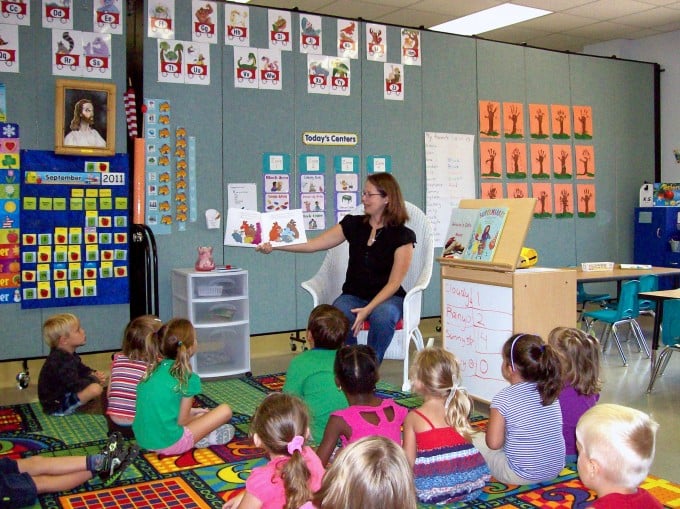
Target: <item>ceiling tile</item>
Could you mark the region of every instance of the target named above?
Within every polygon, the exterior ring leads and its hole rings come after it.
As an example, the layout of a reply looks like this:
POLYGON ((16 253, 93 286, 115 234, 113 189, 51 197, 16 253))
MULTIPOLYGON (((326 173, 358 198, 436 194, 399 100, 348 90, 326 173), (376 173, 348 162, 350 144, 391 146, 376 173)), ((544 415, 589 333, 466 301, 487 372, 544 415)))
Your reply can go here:
POLYGON ((522 29, 519 27, 507 27, 495 30, 480 35, 480 37, 488 40, 512 43, 517 44, 522 44, 531 39, 548 35, 548 33, 534 30, 522 29))
POLYGON ((501 0, 460 0, 456 1, 446 0, 422 0, 409 7, 414 10, 442 13, 452 16, 449 19, 457 18, 499 5, 505 2, 501 0))
POLYGON ((521 23, 520 25, 525 27, 532 28, 548 32, 562 32, 567 30, 592 24, 596 22, 594 19, 570 14, 559 13, 555 13, 521 23))
POLYGON ((599 22, 587 26, 564 31, 566 34, 581 37, 595 39, 602 41, 623 38, 630 38, 631 33, 639 31, 639 28, 610 22, 599 22))
POLYGON ((596 40, 566 35, 567 34, 551 34, 526 41, 529 45, 541 48, 552 49, 564 51, 581 52, 584 46, 602 41, 596 40))
POLYGON ((366 20, 375 20, 382 16, 395 11, 395 7, 382 4, 367 3, 367 2, 355 0, 341 0, 329 4, 323 7, 320 11, 324 14, 346 18, 362 18, 366 20))
POLYGON ((557 12, 572 8, 589 3, 592 3, 593 0, 514 0, 509 3, 541 9, 557 12))
POLYGON ((569 14, 593 18, 601 20, 606 20, 651 9, 654 6, 635 0, 598 0, 593 2, 563 11, 569 14))
POLYGON ((615 22, 643 28, 652 28, 661 24, 666 24, 678 21, 680 21, 680 10, 671 9, 663 7, 660 7, 642 12, 619 17, 615 18, 613 21, 615 22))
POLYGON ((426 28, 440 24, 450 20, 450 15, 419 11, 408 9, 401 9, 380 17, 375 20, 379 22, 403 26, 416 27, 422 26, 426 28))

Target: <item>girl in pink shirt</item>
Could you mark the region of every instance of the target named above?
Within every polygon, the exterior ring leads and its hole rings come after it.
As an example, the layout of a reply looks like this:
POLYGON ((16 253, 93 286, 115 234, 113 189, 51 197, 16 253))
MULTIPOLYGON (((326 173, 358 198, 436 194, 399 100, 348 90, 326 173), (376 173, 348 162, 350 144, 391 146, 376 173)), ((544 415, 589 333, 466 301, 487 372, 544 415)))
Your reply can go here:
POLYGON ((356 441, 363 437, 376 435, 388 438, 401 446, 401 426, 409 410, 388 399, 382 399, 375 394, 376 385, 379 378, 379 364, 374 350, 368 345, 348 345, 339 349, 336 355, 334 369, 336 382, 347 397, 349 407, 332 413, 328 421, 322 441, 316 452, 324 465, 328 462, 339 438, 343 446, 356 441))
POLYGON ((309 432, 309 418, 307 408, 298 397, 285 393, 273 393, 266 397, 256 411, 250 426, 250 434, 255 445, 265 450, 270 460, 266 465, 253 469, 246 482, 245 492, 224 504, 222 509, 297 509, 310 500, 312 496, 319 488, 325 471, 317 455, 305 442, 309 432))

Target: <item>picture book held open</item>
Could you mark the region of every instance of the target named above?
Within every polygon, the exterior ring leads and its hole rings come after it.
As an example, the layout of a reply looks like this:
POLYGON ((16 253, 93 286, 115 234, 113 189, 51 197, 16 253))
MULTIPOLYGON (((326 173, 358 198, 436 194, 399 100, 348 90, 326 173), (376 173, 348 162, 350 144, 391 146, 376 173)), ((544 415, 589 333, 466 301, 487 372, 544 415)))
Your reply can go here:
POLYGON ((286 210, 262 213, 256 211, 233 208, 228 209, 225 232, 224 245, 239 247, 255 247, 262 243, 269 242, 274 246, 306 243, 307 241, 302 211, 302 209, 286 210))

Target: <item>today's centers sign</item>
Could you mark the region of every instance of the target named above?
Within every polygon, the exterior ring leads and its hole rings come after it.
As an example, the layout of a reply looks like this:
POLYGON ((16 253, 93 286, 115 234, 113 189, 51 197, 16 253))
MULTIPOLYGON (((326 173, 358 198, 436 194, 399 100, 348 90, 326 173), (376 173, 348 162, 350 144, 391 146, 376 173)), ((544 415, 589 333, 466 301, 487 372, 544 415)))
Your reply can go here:
POLYGON ((303 132, 302 137, 303 144, 307 145, 336 146, 353 146, 357 145, 359 139, 358 134, 354 133, 330 132, 303 132))

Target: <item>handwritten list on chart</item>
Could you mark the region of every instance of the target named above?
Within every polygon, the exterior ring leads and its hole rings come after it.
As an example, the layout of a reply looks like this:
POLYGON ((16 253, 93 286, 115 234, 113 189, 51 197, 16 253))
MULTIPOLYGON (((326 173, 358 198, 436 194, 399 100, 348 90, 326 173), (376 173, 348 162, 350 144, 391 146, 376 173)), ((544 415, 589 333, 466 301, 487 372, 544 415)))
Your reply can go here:
POLYGON ((443 341, 445 349, 454 353, 460 362, 463 384, 471 395, 489 402, 495 394, 507 385, 501 374, 502 359, 501 350, 504 343, 512 334, 513 327, 512 308, 512 288, 452 280, 443 278, 444 317, 444 334, 443 341))
POLYGON ((426 209, 428 218, 433 226, 435 246, 443 246, 452 209, 458 206, 460 199, 474 199, 476 196, 473 153, 474 148, 474 135, 433 132, 425 132, 426 187, 426 209))

